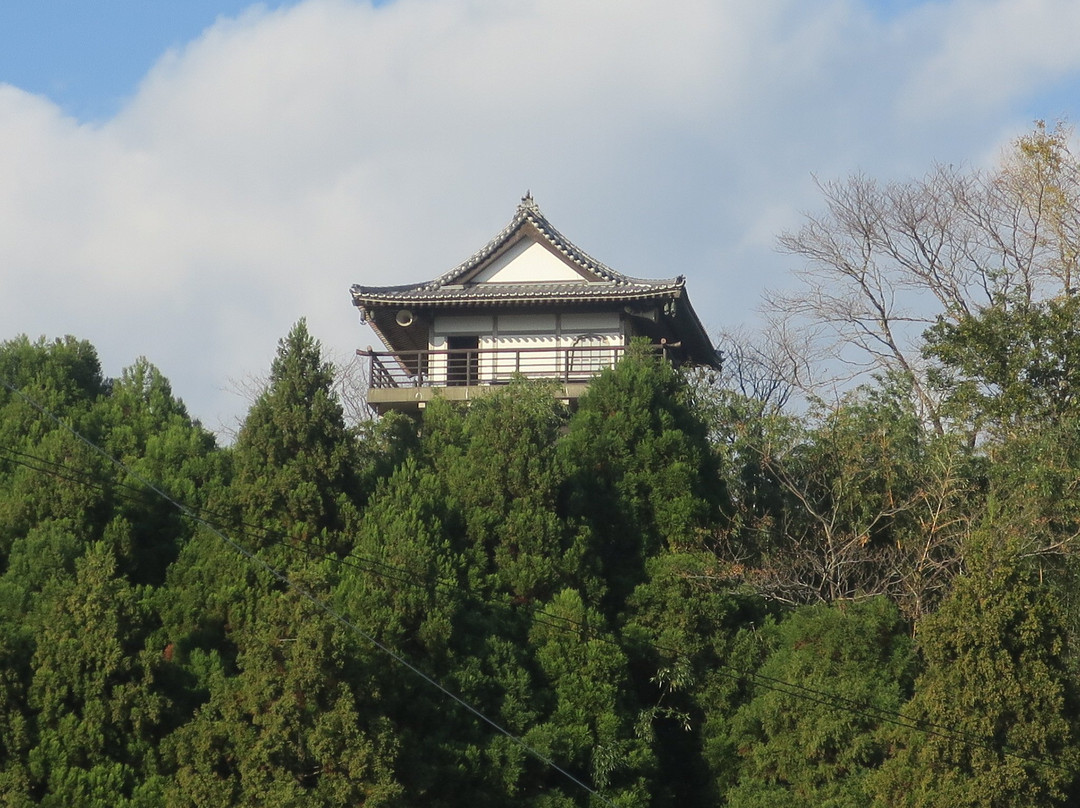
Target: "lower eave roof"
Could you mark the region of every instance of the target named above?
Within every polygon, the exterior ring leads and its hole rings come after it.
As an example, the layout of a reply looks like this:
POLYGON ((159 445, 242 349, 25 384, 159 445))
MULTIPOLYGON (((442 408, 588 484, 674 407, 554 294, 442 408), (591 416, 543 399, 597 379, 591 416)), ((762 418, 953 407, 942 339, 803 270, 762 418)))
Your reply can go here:
POLYGON ((565 303, 668 299, 680 296, 684 285, 681 278, 664 284, 589 284, 479 284, 472 286, 453 288, 442 287, 430 289, 352 286, 353 304, 359 307, 370 308, 386 306, 467 305, 533 303, 557 302, 565 303))

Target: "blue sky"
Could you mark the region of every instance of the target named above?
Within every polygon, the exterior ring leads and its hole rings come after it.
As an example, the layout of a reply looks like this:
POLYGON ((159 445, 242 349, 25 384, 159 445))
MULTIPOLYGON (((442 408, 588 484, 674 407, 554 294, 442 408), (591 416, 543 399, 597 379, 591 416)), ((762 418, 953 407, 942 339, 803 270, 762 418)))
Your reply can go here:
POLYGON ((63 0, 15 1, 0 4, 0 79, 30 92, 47 96, 70 114, 82 120, 103 120, 115 114, 134 93, 140 80, 166 50, 181 47, 198 36, 221 16, 235 16, 253 4, 244 1, 226 2, 219 0, 185 0, 181 2, 158 0, 97 0, 86 3, 63 0))
MULTIPOLYGON (((115 114, 135 92, 141 79, 166 50, 182 48, 221 17, 234 17, 255 5, 272 10, 292 6, 295 2, 264 2, 257 4, 241 0, 99 0, 89 3, 73 3, 68 0, 17 1, 0 4, 0 80, 32 93, 47 96, 68 114, 84 121, 102 121, 115 114)), ((919 4, 923 0, 876 0, 868 5, 881 17, 889 20, 919 4)))
POLYGON ((0 4, 0 338, 72 333, 95 342, 110 375, 144 354, 161 367, 195 414, 213 428, 230 428, 248 405, 234 390, 267 371, 278 338, 302 315, 331 352, 343 358, 376 338, 361 328, 347 298, 350 283, 405 283, 437 276, 470 254, 503 226, 528 188, 554 224, 581 247, 628 275, 659 277, 685 273, 695 306, 711 331, 758 322, 757 307, 772 289, 790 284, 795 260, 775 252, 775 236, 819 203, 814 181, 861 171, 887 179, 920 175, 936 161, 989 165, 1035 118, 1076 120, 1080 106, 1080 5, 1071 0, 758 0, 400 0, 375 6, 365 0, 301 0, 285 3, 38 0, 0 4))

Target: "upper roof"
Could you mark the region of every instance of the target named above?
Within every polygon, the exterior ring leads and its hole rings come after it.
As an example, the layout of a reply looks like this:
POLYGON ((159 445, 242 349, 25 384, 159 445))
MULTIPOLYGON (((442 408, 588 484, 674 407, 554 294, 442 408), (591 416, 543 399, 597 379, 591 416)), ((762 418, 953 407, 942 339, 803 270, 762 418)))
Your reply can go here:
POLYGON ((592 257, 571 242, 547 221, 531 194, 526 194, 509 224, 476 253, 448 272, 432 280, 416 284, 393 286, 370 286, 354 285, 351 289, 354 305, 365 308, 387 305, 526 303, 556 299, 563 301, 591 301, 638 300, 676 297, 685 284, 684 276, 666 279, 642 279, 625 276, 592 257), (525 280, 500 270, 500 260, 515 252, 520 255, 533 245, 539 245, 563 262, 566 272, 549 271, 542 277, 525 280))
POLYGON ((566 306, 578 309, 599 306, 606 309, 616 306, 629 315, 653 317, 655 336, 681 345, 687 360, 718 367, 719 357, 685 293, 685 276, 662 279, 644 279, 625 276, 587 254, 552 227, 529 192, 523 197, 508 225, 472 256, 441 276, 421 283, 395 286, 351 286, 353 303, 390 350, 418 350, 427 348, 426 333, 396 321, 396 315, 407 309, 409 325, 415 316, 426 317, 450 310, 502 307, 523 308, 566 306))

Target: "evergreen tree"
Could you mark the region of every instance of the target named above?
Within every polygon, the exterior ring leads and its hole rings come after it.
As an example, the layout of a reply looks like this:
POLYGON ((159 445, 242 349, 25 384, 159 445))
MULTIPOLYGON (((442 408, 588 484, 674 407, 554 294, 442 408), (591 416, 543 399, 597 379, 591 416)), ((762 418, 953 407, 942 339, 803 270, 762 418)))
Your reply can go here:
POLYGON ((141 609, 136 592, 116 574, 116 560, 104 543, 94 543, 77 563, 75 579, 54 578, 47 588, 35 613, 35 649, 28 699, 36 718, 36 744, 29 754, 31 796, 48 806, 88 806, 151 805, 139 797, 155 767, 155 746, 160 737, 164 700, 155 682, 160 655, 143 645, 145 613, 141 609))
MULTIPOLYGON (((333 369, 322 357, 320 344, 309 334, 304 320, 300 320, 280 343, 272 366, 269 385, 251 408, 238 435, 234 453, 235 475, 231 495, 244 523, 257 525, 259 530, 249 537, 259 546, 275 543, 283 533, 294 547, 317 545, 328 549, 332 535, 352 526, 357 511, 353 500, 359 497, 355 444, 346 430, 341 407, 333 391, 333 369)), ((277 551, 269 556, 279 565, 289 565, 288 555, 277 551)))
POLYGON ((384 739, 377 714, 364 714, 365 692, 358 688, 353 664, 345 660, 343 630, 313 605, 330 599, 337 579, 339 556, 349 550, 359 497, 355 447, 332 391, 332 371, 301 320, 280 343, 269 386, 249 412, 232 453, 235 476, 212 508, 229 508, 237 517, 214 529, 203 529, 170 570, 170 584, 178 595, 189 582, 193 591, 168 605, 166 628, 178 662, 198 678, 196 695, 205 698, 192 721, 176 732, 168 747, 175 776, 168 790, 169 804, 329 805, 392 802, 398 790, 389 773, 394 744, 384 739), (258 558, 250 560, 221 539, 224 532, 258 558))
MULTIPOLYGON (((530 639, 547 691, 549 715, 525 734, 525 741, 585 782, 590 782, 616 805, 653 805, 656 760, 648 739, 637 731, 638 706, 630 680, 627 657, 604 628, 605 620, 599 612, 586 606, 577 592, 568 589, 556 594, 533 625, 530 639)), ((564 799, 539 801, 540 805, 579 804, 582 794, 551 770, 543 773, 544 791, 549 795, 565 794, 564 799)))
POLYGON ((647 580, 634 591, 625 614, 624 643, 635 674, 635 686, 641 702, 637 731, 650 738, 659 762, 655 805, 712 804, 719 802, 737 764, 727 746, 727 718, 749 695, 739 671, 758 663, 757 652, 739 632, 743 626, 761 624, 769 613, 764 600, 742 591, 730 570, 712 552, 666 551, 647 561, 647 580))
MULTIPOLYGON (((341 589, 343 606, 370 634, 511 731, 520 734, 537 720, 540 698, 527 641, 530 608, 562 580, 572 576, 563 553, 564 532, 554 509, 560 480, 554 462, 554 443, 562 417, 550 391, 527 384, 515 384, 464 409, 437 400, 425 410, 418 449, 379 486, 361 522, 356 549, 341 589)), ((491 805, 521 804, 525 779, 536 769, 518 746, 499 735, 440 692, 376 651, 360 649, 358 654, 372 656, 373 684, 401 742, 399 770, 409 802, 431 805, 456 805, 475 800, 491 805)))
POLYGON ((596 561, 607 589, 603 608, 610 613, 618 612, 635 586, 644 580, 647 560, 665 548, 700 548, 709 524, 714 524, 727 499, 705 424, 690 407, 687 383, 670 364, 638 347, 594 380, 581 400, 560 448, 570 471, 566 487, 566 508, 573 521, 588 533, 588 554, 596 561))
POLYGON ((525 602, 545 598, 567 585, 583 586, 589 573, 583 545, 567 531, 558 503, 566 477, 565 464, 556 451, 557 440, 569 417, 564 405, 556 400, 551 386, 520 380, 502 390, 473 402, 466 411, 457 411, 443 402, 429 410, 424 419, 423 451, 434 472, 443 480, 449 504, 461 514, 470 564, 469 575, 472 586, 482 586, 484 598, 499 593, 525 602))
POLYGON ((877 804, 893 806, 1061 806, 1074 804, 1077 794, 1077 707, 1075 683, 1065 657, 1065 639, 1062 617, 1052 589, 1039 584, 1036 569, 985 533, 982 546, 970 558, 970 573, 957 579, 953 594, 936 613, 925 618, 918 627, 924 666, 911 704, 904 712, 926 724, 928 730, 899 733, 899 750, 876 779, 877 804))
MULTIPOLYGON (((177 769, 167 793, 167 806, 235 805, 294 806, 395 805, 399 791, 387 762, 393 759, 393 741, 378 730, 379 722, 361 714, 341 659, 347 645, 341 627, 332 623, 296 588, 264 591, 249 600, 250 615, 232 637, 238 648, 236 675, 229 676, 221 666, 214 666, 209 681, 209 701, 200 707, 193 720, 170 739, 170 755, 177 769)), ((326 589, 315 570, 294 574, 294 585, 317 591, 326 589)), ((268 587, 266 576, 260 576, 261 590, 268 587)))
POLYGON ((191 535, 193 525, 184 519, 175 502, 197 512, 206 506, 207 496, 221 489, 226 472, 223 453, 217 452, 215 437, 190 419, 182 401, 174 397, 169 381, 146 359, 140 358, 111 383, 109 396, 96 408, 95 417, 101 424, 104 450, 131 471, 112 470, 117 476, 112 512, 130 523, 131 545, 113 547, 126 575, 134 582, 158 585, 164 582, 165 570, 191 535), (168 499, 147 487, 147 482, 167 495, 168 499))
POLYGON ((751 698, 731 716, 727 742, 738 755, 737 781, 727 794, 728 805, 749 808, 815 805, 861 808, 870 802, 868 775, 883 763, 889 751, 885 731, 910 690, 913 665, 911 642, 895 606, 882 597, 862 602, 802 607, 761 632, 766 658, 752 676, 751 698))

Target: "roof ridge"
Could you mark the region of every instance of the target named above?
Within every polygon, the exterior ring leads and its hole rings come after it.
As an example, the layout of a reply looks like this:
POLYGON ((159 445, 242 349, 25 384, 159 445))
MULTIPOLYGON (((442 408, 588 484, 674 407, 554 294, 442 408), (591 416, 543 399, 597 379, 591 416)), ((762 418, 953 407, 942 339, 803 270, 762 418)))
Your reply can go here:
POLYGON ((592 256, 575 244, 558 230, 542 212, 530 190, 521 199, 510 222, 481 248, 455 267, 426 284, 421 288, 433 290, 451 284, 477 266, 492 256, 523 223, 528 222, 554 247, 577 265, 609 282, 619 285, 647 279, 636 279, 622 274, 592 256))

